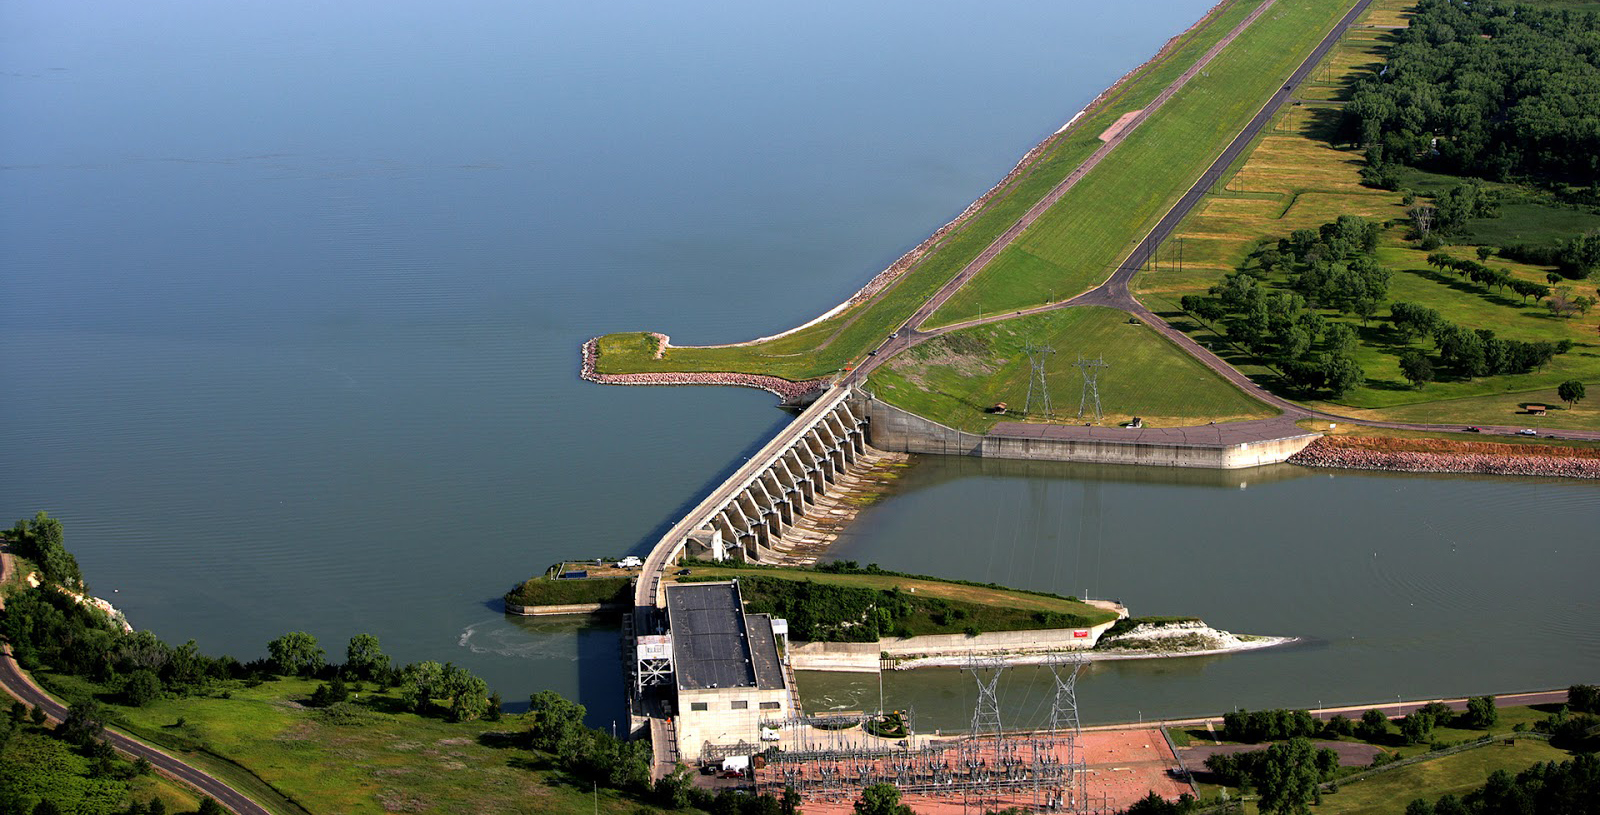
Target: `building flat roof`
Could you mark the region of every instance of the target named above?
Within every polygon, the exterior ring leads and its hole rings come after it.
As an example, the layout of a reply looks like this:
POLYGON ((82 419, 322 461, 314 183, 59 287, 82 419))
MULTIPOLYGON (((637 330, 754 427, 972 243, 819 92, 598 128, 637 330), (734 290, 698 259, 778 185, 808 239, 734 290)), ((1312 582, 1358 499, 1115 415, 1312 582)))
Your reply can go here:
POLYGON ((746 614, 745 619, 757 687, 762 690, 781 689, 785 687, 784 674, 777 649, 770 614, 746 614))
MULTIPOLYGON (((753 664, 740 594, 736 583, 671 584, 666 591, 669 625, 672 633, 674 670, 680 690, 758 686, 756 669, 753 664)), ((767 640, 771 640, 769 623, 767 640)))

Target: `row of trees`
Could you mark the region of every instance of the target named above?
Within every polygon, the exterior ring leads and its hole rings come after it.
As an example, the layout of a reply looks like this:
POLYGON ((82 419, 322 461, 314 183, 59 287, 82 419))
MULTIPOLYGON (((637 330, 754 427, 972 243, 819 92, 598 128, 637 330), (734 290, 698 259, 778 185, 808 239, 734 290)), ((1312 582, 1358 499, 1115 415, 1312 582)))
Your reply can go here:
POLYGON ((1380 72, 1359 80, 1345 109, 1345 136, 1354 142, 1382 146, 1384 160, 1448 172, 1496 179, 1525 178, 1590 185, 1600 182, 1600 121, 1593 116, 1593 99, 1600 97, 1600 51, 1592 44, 1600 26, 1600 15, 1503 3, 1422 0, 1380 72))
POLYGON ((1427 256, 1427 263, 1434 268, 1452 271, 1464 278, 1488 288, 1492 287, 1503 293, 1508 287, 1526 302, 1528 297, 1533 296, 1536 302, 1552 294, 1549 286, 1513 277, 1508 268, 1493 269, 1477 261, 1455 258, 1443 252, 1434 252, 1427 256))
MULTIPOLYGON (((1567 353, 1574 345, 1571 340, 1531 342, 1498 338, 1490 329, 1469 329, 1450 322, 1434 309, 1406 302, 1396 302, 1391 305, 1391 326, 1403 343, 1422 336, 1431 339, 1441 366, 1464 378, 1505 374, 1519 374, 1542 369, 1555 355, 1567 353)), ((1402 354, 1401 361, 1402 373, 1417 386, 1433 379, 1434 367, 1420 351, 1413 349, 1402 354)))
MULTIPOLYGON (((457 721, 498 714, 500 699, 489 694, 486 682, 457 666, 429 661, 395 668, 374 635, 360 634, 349 640, 343 664, 329 664, 315 637, 305 632, 290 632, 267 643, 268 658, 243 664, 231 656, 212 657, 200 652, 193 640, 180 646, 169 645, 148 631, 128 632, 100 611, 56 589, 60 586, 82 586, 75 562, 62 545, 59 522, 41 513, 26 525, 35 553, 57 553, 52 560, 72 566, 46 575, 39 587, 13 592, 0 616, 0 635, 12 646, 14 656, 26 670, 45 668, 88 679, 109 689, 128 705, 145 706, 168 695, 185 696, 203 692, 217 682, 234 679, 259 680, 276 675, 374 681, 384 688, 399 687, 401 700, 414 712, 443 715, 457 721)), ((319 701, 330 701, 330 687, 323 687, 319 701)))

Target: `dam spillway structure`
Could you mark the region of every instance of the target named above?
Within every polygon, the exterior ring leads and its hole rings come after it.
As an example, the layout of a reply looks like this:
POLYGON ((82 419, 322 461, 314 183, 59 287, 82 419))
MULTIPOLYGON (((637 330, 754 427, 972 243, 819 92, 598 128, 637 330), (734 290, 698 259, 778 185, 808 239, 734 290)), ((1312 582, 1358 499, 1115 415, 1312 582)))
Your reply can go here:
POLYGON ((778 565, 793 560, 786 555, 802 542, 802 525, 827 499, 882 455, 867 443, 868 419, 864 396, 849 386, 835 386, 823 394, 672 528, 653 546, 636 589, 635 608, 660 608, 662 573, 682 556, 778 565))

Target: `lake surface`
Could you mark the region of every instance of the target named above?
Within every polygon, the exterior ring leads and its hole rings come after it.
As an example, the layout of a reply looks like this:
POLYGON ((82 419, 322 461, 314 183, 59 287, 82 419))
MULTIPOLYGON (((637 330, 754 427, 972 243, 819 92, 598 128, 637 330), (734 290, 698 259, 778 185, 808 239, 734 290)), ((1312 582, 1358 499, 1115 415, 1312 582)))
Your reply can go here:
POLYGON ((621 329, 661 329, 682 342, 732 342, 785 329, 831 307, 999 180, 1025 151, 1204 12, 1211 0, 1157 0, 1129 9, 1073 4, 941 2, 826 4, 484 2, 470 6, 415 2, 92 3, 69 0, 0 6, 0 312, 5 324, 0 374, 15 390, 0 405, 0 513, 22 518, 43 507, 59 517, 93 587, 161 637, 249 659, 285 630, 310 630, 337 657, 351 634, 372 631, 399 660, 450 659, 483 675, 510 701, 547 686, 582 699, 598 724, 621 710, 614 630, 504 619, 495 603, 506 587, 561 557, 637 552, 787 419, 768 394, 741 389, 606 389, 577 380, 577 346, 591 335, 621 329))
MULTIPOLYGON (((767 394, 739 389, 607 389, 577 380, 577 345, 614 329, 661 329, 683 343, 736 341, 784 329, 831 307, 997 181, 1025 151, 1206 10, 1212 0, 1152 0, 1134 5, 946 2, 753 6, 732 3, 474 4, 381 3, 106 4, 68 1, 0 6, 0 375, 12 388, 0 407, 0 513, 58 515, 93 587, 159 636, 250 659, 285 630, 311 631, 337 659, 350 635, 371 631, 398 660, 450 659, 486 677, 510 702, 549 687, 589 704, 595 725, 621 713, 615 629, 602 625, 505 619, 497 597, 513 583, 563 557, 638 552, 787 419, 767 394)), ((1295 569, 1319 558, 1265 559, 1303 544, 1307 518, 1363 513, 1362 479, 1300 480, 1279 505, 1244 505, 1279 522, 1219 514, 1209 522, 1237 560, 1223 564, 1185 541, 1206 511, 1262 493, 1168 484, 1183 475, 994 476, 933 465, 914 470, 911 492, 866 514, 847 554, 963 577, 1023 578, 1030 558, 1056 553, 1050 580, 1127 600, 1140 613, 1195 613, 1241 631, 1356 637, 1371 672, 1423 645, 1456 655, 1436 670, 1478 690, 1593 678, 1594 641, 1555 644, 1535 667, 1475 633, 1490 618, 1582 628, 1532 612, 1581 599, 1577 569, 1542 551, 1597 511, 1592 487, 1411 478, 1418 516, 1440 524, 1487 501, 1515 525, 1493 535, 1465 524, 1487 575, 1538 562, 1548 579, 1453 592, 1459 578, 1424 584, 1470 613, 1369 641, 1399 609, 1383 598, 1408 571, 1361 573, 1348 590, 1295 569), (1063 560, 1071 519, 1011 531, 918 520, 930 494, 985 518, 1003 490, 1053 506, 1091 488, 1103 496, 1093 565, 1063 560), (1283 598, 1347 606, 1307 618, 1280 608, 1283 598)), ((1183 709, 1211 710, 1237 691, 1266 703, 1286 696, 1338 659, 1329 647, 1128 669, 1141 696, 1183 698, 1183 709)), ((1085 718, 1121 715, 1115 683, 1084 681, 1085 718)))

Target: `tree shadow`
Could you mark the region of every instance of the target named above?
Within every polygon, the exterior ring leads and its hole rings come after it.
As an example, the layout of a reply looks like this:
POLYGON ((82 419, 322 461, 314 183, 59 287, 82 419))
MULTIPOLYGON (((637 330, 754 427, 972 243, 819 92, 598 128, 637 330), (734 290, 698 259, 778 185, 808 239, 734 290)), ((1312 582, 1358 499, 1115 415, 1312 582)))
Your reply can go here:
POLYGON ((515 731, 485 731, 478 736, 477 741, 479 745, 492 749, 511 749, 526 748, 528 744, 527 736, 523 733, 515 731))

